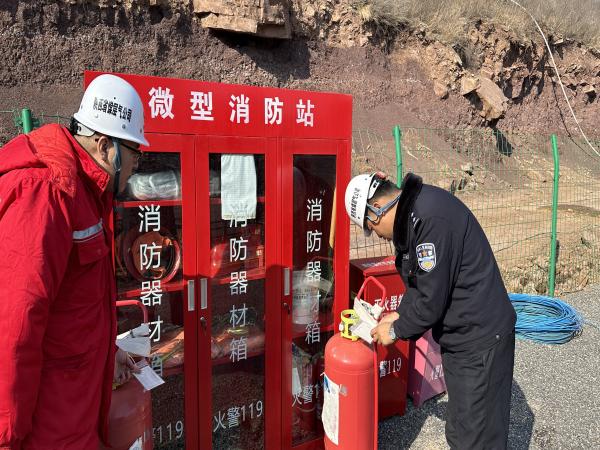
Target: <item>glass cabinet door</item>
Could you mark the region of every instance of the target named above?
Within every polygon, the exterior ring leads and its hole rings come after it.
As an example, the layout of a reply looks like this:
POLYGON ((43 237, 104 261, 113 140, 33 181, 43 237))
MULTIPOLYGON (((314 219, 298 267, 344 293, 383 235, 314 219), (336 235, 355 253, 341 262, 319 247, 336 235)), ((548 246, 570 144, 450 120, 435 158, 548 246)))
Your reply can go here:
POLYGON ((269 269, 275 258, 276 247, 274 239, 276 228, 273 218, 276 202, 274 183, 268 184, 266 175, 269 165, 276 163, 266 139, 232 139, 211 137, 205 140, 199 140, 199 164, 201 173, 207 173, 198 189, 198 220, 203 224, 198 238, 201 242, 199 252, 202 298, 199 312, 201 325, 199 358, 201 402, 206 397, 211 400, 201 405, 201 448, 237 450, 255 450, 268 448, 267 423, 273 410, 269 405, 268 387, 277 363, 272 362, 272 356, 279 343, 279 331, 273 319, 274 294, 277 282, 269 269))
POLYGON ((210 176, 210 203, 211 279, 210 283, 211 313, 212 404, 213 424, 212 449, 258 450, 264 448, 265 376, 265 273, 265 184, 263 155, 223 154, 211 154, 209 158, 210 176))
MULTIPOLYGON (((195 359, 193 350, 188 357, 187 348, 195 342, 195 331, 188 326, 194 322, 188 315, 193 314, 194 300, 188 298, 188 288, 184 275, 194 271, 194 245, 187 221, 188 208, 194 208, 193 191, 188 199, 183 184, 186 174, 182 174, 183 160, 194 156, 183 155, 176 144, 172 147, 165 142, 163 146, 169 150, 147 152, 141 157, 137 172, 130 178, 127 191, 117 203, 114 218, 115 244, 115 260, 118 294, 118 300, 139 300, 147 310, 151 344, 151 356, 146 361, 165 383, 139 396, 146 425, 141 441, 152 440, 154 449, 173 449, 186 448, 186 390, 192 380, 185 381, 184 364, 189 364, 189 376, 193 378, 195 359)), ((118 333, 124 333, 143 323, 141 309, 130 306, 117 309, 118 333)), ((128 383, 139 383, 135 378, 128 383)), ((113 392, 113 401, 118 398, 113 392)), ((188 436, 188 442, 194 441, 188 436)))
MULTIPOLYGON (((291 295, 291 312, 288 317, 288 336, 291 340, 291 348, 287 349, 288 370, 286 383, 291 384, 291 395, 284 395, 284 407, 291 423, 291 446, 295 447, 311 441, 322 439, 323 433, 321 418, 323 399, 321 374, 324 370, 324 351, 326 342, 334 333, 334 223, 333 218, 336 195, 336 155, 295 154, 292 158, 292 191, 291 198, 292 208, 287 210, 292 219, 291 242, 284 240, 286 248, 291 249, 291 295)), ((284 209, 286 200, 284 196, 284 209)))

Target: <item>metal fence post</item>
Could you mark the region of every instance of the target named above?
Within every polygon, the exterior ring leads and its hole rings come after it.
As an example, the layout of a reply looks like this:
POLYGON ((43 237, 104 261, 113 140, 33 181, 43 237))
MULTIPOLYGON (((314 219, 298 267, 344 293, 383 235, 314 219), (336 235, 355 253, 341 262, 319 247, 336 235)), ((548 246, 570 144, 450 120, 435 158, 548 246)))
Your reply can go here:
POLYGON ((403 169, 402 154, 401 141, 402 135, 400 127, 398 125, 394 127, 393 131, 395 142, 396 159, 397 179, 397 186, 400 187, 403 177, 403 169))
POLYGON ((21 112, 21 120, 24 134, 30 133, 33 129, 33 123, 31 110, 27 108, 23 108, 21 112))
POLYGON ((548 286, 549 296, 554 296, 555 288, 556 258, 557 260, 557 223, 558 201, 559 179, 559 155, 556 135, 551 135, 551 141, 553 154, 554 166, 553 195, 552 202, 552 218, 551 239, 550 258, 549 265, 548 286))

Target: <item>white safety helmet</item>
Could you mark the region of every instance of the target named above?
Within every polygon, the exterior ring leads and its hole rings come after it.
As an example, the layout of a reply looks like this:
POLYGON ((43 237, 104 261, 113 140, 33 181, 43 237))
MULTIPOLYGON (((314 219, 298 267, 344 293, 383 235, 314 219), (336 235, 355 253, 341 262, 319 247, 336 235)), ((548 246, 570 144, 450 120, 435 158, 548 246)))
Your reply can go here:
POLYGON ((109 74, 103 74, 94 79, 88 86, 83 96, 80 106, 79 111, 74 114, 74 119, 86 128, 79 127, 78 134, 90 135, 96 132, 108 136, 137 143, 146 146, 150 145, 144 136, 144 122, 143 105, 140 97, 132 85, 120 77, 109 74))
POLYGON ((345 192, 345 205, 347 213, 352 221, 363 229, 365 237, 371 236, 371 231, 366 224, 366 214, 368 201, 372 198, 381 183, 381 179, 377 176, 377 172, 372 174, 362 174, 354 177, 349 183, 345 192))

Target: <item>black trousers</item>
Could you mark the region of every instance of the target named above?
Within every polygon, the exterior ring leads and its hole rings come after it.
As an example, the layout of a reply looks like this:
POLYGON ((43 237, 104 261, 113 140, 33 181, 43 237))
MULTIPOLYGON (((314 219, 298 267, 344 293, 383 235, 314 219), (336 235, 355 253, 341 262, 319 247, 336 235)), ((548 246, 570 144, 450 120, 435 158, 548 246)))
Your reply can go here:
POLYGON ((451 450, 503 450, 507 448, 511 392, 514 362, 515 336, 514 331, 503 336, 498 335, 497 341, 492 347, 482 351, 454 353, 442 351, 442 359, 448 397, 446 424, 446 438, 451 450))

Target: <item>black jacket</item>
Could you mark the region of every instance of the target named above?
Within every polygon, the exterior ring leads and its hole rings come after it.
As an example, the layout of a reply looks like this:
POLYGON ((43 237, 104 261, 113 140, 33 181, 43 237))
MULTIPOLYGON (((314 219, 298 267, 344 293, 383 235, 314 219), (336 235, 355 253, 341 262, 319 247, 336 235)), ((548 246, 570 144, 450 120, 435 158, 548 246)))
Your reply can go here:
POLYGON ((435 339, 445 351, 455 352, 489 347, 502 335, 512 332, 516 321, 516 314, 509 299, 490 245, 481 227, 472 213, 461 201, 443 189, 424 184, 421 178, 410 173, 403 179, 401 196, 396 209, 393 240, 396 251, 396 266, 405 283, 407 289, 397 310, 400 316, 394 323, 395 336, 404 339, 417 339, 431 327, 435 339))

